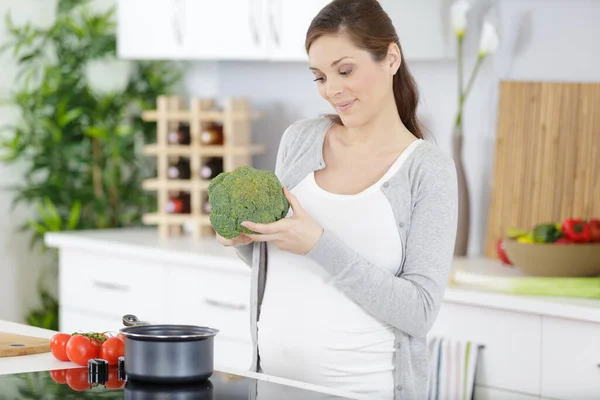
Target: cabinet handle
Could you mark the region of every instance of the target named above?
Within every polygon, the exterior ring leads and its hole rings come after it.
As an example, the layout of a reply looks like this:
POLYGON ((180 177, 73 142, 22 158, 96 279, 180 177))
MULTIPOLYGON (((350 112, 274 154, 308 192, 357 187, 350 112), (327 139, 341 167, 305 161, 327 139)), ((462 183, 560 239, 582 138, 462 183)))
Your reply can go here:
POLYGON ((269 13, 269 22, 272 34, 273 34, 273 39, 277 46, 281 45, 280 44, 279 36, 275 22, 275 13, 274 8, 275 0, 271 0, 270 2, 269 13))
POLYGON ((93 285, 98 288, 115 291, 127 292, 130 290, 128 286, 124 285, 121 285, 113 283, 100 281, 93 281, 93 285))
POLYGON ((172 13, 172 21, 174 33, 176 40, 179 45, 183 45, 183 36, 181 24, 182 23, 181 19, 181 15, 185 13, 181 9, 182 5, 181 0, 172 0, 172 4, 173 8, 172 13))
POLYGON ((229 309, 236 310, 244 310, 246 309, 246 305, 242 304, 237 304, 224 302, 216 300, 205 298, 204 301, 207 304, 216 307, 229 309))
POLYGON ((260 38, 258 32, 258 28, 256 22, 255 13, 255 9, 253 0, 249 0, 249 22, 252 38, 253 36, 254 41, 257 46, 260 45, 260 38))

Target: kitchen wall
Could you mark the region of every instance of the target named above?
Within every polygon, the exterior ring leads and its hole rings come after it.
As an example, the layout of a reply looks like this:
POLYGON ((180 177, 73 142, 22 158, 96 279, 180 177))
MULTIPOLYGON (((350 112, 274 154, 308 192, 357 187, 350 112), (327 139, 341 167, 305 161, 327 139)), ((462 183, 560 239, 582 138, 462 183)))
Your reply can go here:
MULTIPOLYGON (((594 39, 600 37, 600 2, 592 0, 498 0, 499 29, 503 39, 498 53, 482 69, 466 108, 465 161, 471 190, 472 218, 470 254, 481 254, 483 245, 492 171, 498 81, 503 79, 526 80, 600 81, 600 59, 594 39)), ((248 96, 256 108, 266 112, 266 117, 254 125, 255 141, 267 144, 267 153, 255 158, 254 163, 258 168, 272 169, 279 139, 284 129, 294 120, 329 111, 329 107, 318 95, 306 66, 295 63, 227 62, 193 62, 182 86, 181 93, 197 96, 248 96)), ((42 259, 29 252, 27 236, 15 232, 16 226, 22 222, 29 210, 20 209, 10 213, 11 193, 0 190, 0 214, 3 218, 0 227, 0 292, 3 300, 0 304, 0 319, 21 320, 26 310, 37 302, 36 279, 42 259)), ((420 113, 441 149, 450 153, 450 130, 456 106, 456 66, 452 61, 430 63, 411 62, 409 66, 418 81, 422 97, 420 113)), ((0 6, 0 45, 5 41, 4 14, 10 9, 16 21, 33 20, 43 24, 51 21, 54 0, 1 0, 0 6)), ((15 74, 14 63, 7 54, 0 58, 0 97, 6 94, 15 74)), ((0 186, 19 182, 22 167, 0 164, 0 186)), ((16 117, 15 111, 0 107, 0 126, 16 117)), ((478 31, 472 32, 466 53, 475 55, 478 31)), ((114 4, 114 0, 98 0, 99 7, 114 4)), ((465 70, 470 72, 473 62, 472 57, 466 64, 465 70)))

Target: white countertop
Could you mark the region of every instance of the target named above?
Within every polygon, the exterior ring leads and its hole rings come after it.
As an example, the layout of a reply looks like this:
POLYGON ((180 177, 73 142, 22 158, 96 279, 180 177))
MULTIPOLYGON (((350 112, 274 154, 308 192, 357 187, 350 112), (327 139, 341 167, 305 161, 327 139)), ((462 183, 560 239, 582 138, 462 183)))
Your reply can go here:
MULTIPOLYGON (((75 248, 101 254, 108 251, 112 255, 125 255, 139 258, 191 266, 205 265, 209 263, 217 267, 249 274, 249 269, 237 256, 233 248, 222 247, 213 237, 198 239, 187 236, 168 238, 159 238, 156 228, 146 227, 142 228, 62 232, 46 234, 47 246, 63 248, 75 248)), ((443 301, 542 315, 596 322, 600 322, 600 300, 562 297, 550 297, 535 295, 519 295, 496 293, 453 285, 449 285, 443 301)), ((499 261, 482 257, 455 258, 453 267, 480 273, 505 276, 522 275, 518 269, 503 266, 499 261)))
MULTIPOLYGON (((63 362, 54 358, 51 353, 45 353, 31 355, 11 357, 0 357, 0 375, 45 371, 56 369, 78 368, 79 366, 70 362, 63 362)), ((234 369, 215 365, 214 370, 222 372, 242 376, 313 391, 321 393, 330 394, 342 397, 361 400, 366 398, 346 391, 328 388, 300 382, 248 371, 234 369)), ((0 320, 0 332, 3 332, 50 339, 56 332, 11 322, 0 320)))

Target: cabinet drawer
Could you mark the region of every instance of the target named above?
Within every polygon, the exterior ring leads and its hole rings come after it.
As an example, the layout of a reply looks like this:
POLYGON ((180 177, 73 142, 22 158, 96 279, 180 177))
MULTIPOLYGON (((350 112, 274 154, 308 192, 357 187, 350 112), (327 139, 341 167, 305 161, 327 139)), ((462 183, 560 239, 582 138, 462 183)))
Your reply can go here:
POLYGON ((212 268, 181 268, 169 269, 168 278, 168 286, 169 300, 168 319, 173 323, 187 323, 212 327, 220 330, 218 335, 223 337, 251 343, 249 314, 250 296, 250 274, 220 271, 212 268))
POLYGON ((480 351, 477 365, 476 384, 520 392, 527 394, 539 395, 540 375, 540 361, 541 317, 537 316, 488 308, 484 308, 446 302, 442 304, 438 317, 428 336, 442 336, 462 340, 472 340, 486 346, 480 351))
POLYGON ((114 316, 91 313, 86 311, 61 306, 59 311, 60 321, 59 331, 63 332, 70 333, 81 331, 82 332, 118 332, 123 326, 120 316, 114 316))
POLYGON ((600 324, 547 317, 543 317, 542 366, 542 396, 563 399, 585 399, 598 398, 600 391, 600 334, 600 324))
POLYGON ((118 258, 113 257, 109 254, 99 254, 63 249, 60 256, 60 305, 88 311, 111 315, 135 314, 142 320, 160 324, 164 319, 165 300, 166 298, 164 281, 165 267, 136 259, 128 259, 122 256, 118 258))
POLYGON ((492 388, 483 386, 476 386, 474 392, 474 400, 541 400, 541 398, 537 396, 524 394, 522 393, 499 389, 492 388))

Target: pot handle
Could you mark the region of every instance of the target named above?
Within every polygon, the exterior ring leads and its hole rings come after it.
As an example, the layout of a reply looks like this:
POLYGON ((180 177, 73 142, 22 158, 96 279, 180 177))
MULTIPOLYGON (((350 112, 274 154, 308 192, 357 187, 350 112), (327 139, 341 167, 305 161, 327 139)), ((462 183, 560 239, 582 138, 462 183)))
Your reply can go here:
POLYGON ((151 325, 147 322, 141 321, 137 318, 137 316, 130 314, 128 314, 122 317, 123 325, 128 326, 151 325))

